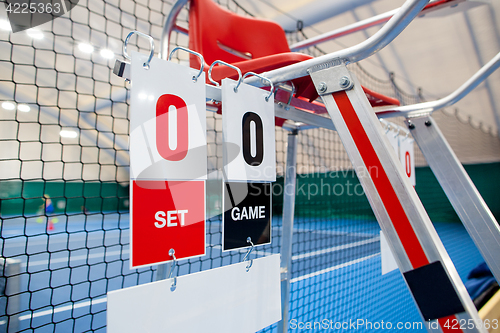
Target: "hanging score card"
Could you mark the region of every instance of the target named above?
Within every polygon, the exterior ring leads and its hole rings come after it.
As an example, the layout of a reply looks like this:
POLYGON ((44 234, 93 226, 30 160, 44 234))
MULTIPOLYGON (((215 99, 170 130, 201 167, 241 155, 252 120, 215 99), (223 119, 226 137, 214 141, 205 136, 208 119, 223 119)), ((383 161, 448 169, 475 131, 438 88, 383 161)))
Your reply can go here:
POLYGON ((408 135, 405 136, 399 135, 399 131, 388 130, 385 134, 401 163, 403 167, 406 174, 410 180, 410 182, 414 187, 416 184, 415 171, 414 150, 413 143, 414 145, 414 140, 408 137, 408 135))
POLYGON ((272 182, 276 180, 274 102, 268 91, 242 83, 235 92, 237 82, 230 79, 223 79, 222 85, 224 168, 223 199, 223 210, 222 220, 223 226, 222 239, 223 251, 227 251, 257 245, 269 244, 271 240, 271 196, 272 182))
POLYGON ((131 178, 145 180, 158 179, 181 180, 206 179, 207 165, 206 130, 205 77, 203 73, 195 83, 192 79, 196 75, 198 71, 169 61, 153 58, 150 63, 150 69, 145 69, 143 65, 147 61, 147 56, 136 52, 132 52, 131 75, 131 97, 130 134, 131 178))
POLYGON ((253 333, 281 320, 280 261, 279 253, 253 260, 250 269, 246 268, 249 263, 243 262, 177 277, 175 290, 172 288, 173 278, 109 292, 107 296, 107 333, 166 332, 198 333, 203 332, 232 333, 253 333))
POLYGON ((223 158, 224 170, 226 181, 267 181, 271 182, 276 180, 275 124, 274 117, 274 102, 272 96, 266 102, 266 96, 270 95, 268 91, 242 83, 238 88, 237 92, 233 91, 237 82, 227 78, 222 81, 223 117, 222 121, 224 154, 223 158), (237 152, 233 151, 236 146, 237 152))
POLYGON ((131 195, 133 199, 131 232, 131 267, 137 267, 165 262, 173 259, 168 255, 169 249, 174 248, 176 259, 195 257, 205 254, 205 181, 149 181, 139 180, 132 183, 131 195))
POLYGON ((254 246, 269 244, 271 243, 271 221, 272 214, 271 193, 272 183, 253 182, 249 183, 243 182, 223 182, 223 234, 222 241, 223 251, 248 247, 252 245, 246 241, 249 236, 254 246))
POLYGON ((414 186, 416 186, 415 168, 414 141, 413 139, 406 137, 400 137, 399 142, 399 157, 402 165, 406 174, 410 180, 411 184, 414 186))
POLYGON ((399 154, 399 131, 388 130, 387 132, 386 130, 386 136, 395 152, 397 153, 395 154, 399 154))
POLYGON ((173 259, 168 252, 173 248, 177 259, 205 255, 205 184, 207 165, 206 137, 205 84, 204 73, 194 82, 193 77, 199 72, 190 68, 156 58, 152 59, 148 68, 143 67, 148 56, 133 52, 132 56, 131 69, 131 87, 130 182, 131 213, 130 252, 130 264, 132 268, 165 262, 173 259))

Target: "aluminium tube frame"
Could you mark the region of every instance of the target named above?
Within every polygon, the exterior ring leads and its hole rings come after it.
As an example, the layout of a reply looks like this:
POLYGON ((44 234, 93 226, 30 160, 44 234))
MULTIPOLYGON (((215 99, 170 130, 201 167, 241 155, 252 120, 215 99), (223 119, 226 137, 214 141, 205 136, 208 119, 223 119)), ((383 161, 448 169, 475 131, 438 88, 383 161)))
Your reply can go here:
POLYGON ((280 267, 281 273, 281 305, 282 317, 278 324, 278 333, 285 333, 288 331, 290 294, 290 287, 292 260, 293 228, 294 220, 296 183, 297 143, 297 129, 288 134, 288 141, 286 163, 285 179, 283 192, 284 194, 283 206, 282 225, 281 263, 280 267))
POLYGON ((436 123, 430 115, 435 111, 454 104, 463 98, 488 77, 492 73, 500 67, 500 52, 480 69, 469 79, 453 92, 447 96, 439 100, 392 108, 383 108, 386 110, 376 114, 379 118, 406 116, 406 123, 432 171, 467 231, 497 280, 500 280, 500 261, 497 256, 500 251, 500 228, 498 223, 452 149, 436 123))
MULTIPOLYGON (((399 8, 395 9, 372 17, 322 34, 296 43, 290 46, 291 51, 296 51, 320 44, 346 35, 356 32, 368 29, 368 28, 385 23, 397 12, 399 8)), ((438 0, 430 3, 424 7, 418 17, 422 17, 429 12, 458 3, 466 1, 467 0, 438 0)))
POLYGON ((163 28, 160 46, 160 52, 159 57, 164 60, 166 60, 169 54, 169 49, 170 35, 175 26, 175 22, 178 15, 182 9, 188 2, 190 0, 177 0, 173 6, 166 20, 163 28))
MULTIPOLYGON (((351 47, 328 54, 315 58, 263 73, 261 75, 267 77, 275 84, 288 81, 309 75, 309 72, 336 66, 342 64, 354 63, 362 60, 376 53, 386 46, 396 38, 423 9, 429 0, 407 0, 399 10, 395 14, 379 31, 369 38, 362 42, 351 47)), ((250 78, 244 81, 249 84, 260 86, 262 85, 256 78, 250 78)))
MULTIPOLYGON (((391 19, 383 28, 370 38, 359 44, 341 51, 265 73, 263 73, 275 83, 281 82, 308 75, 314 71, 361 60, 375 53, 388 44, 403 30, 420 11, 428 1, 424 0, 408 0, 404 5, 391 19)), ((167 42, 165 46, 165 36, 162 36, 162 57, 166 56, 165 48, 169 46, 169 36, 174 24, 175 18, 187 0, 180 0, 174 6, 169 19, 174 18, 169 22, 170 27, 165 26, 168 33, 166 37, 167 42)), ((439 242, 434 242, 437 249, 430 248, 431 252, 435 252, 439 255, 430 255, 446 262, 450 260, 442 247, 439 242)), ((466 309, 466 317, 475 319, 476 314, 469 298, 462 297, 462 303, 466 309)), ((282 297, 283 312, 287 314, 289 292, 285 287, 282 297)), ((452 96, 449 100, 445 100, 443 104, 452 103, 466 94, 470 90, 464 89, 456 96, 452 96)), ((288 275, 289 258, 281 263, 283 270, 282 278, 288 275)), ((451 269, 448 273, 453 280, 460 281, 455 270, 451 269)), ((292 242, 291 236, 289 239, 284 239, 282 250, 287 247, 287 242, 292 242)), ((288 318, 283 317, 280 327, 284 328, 288 318)), ((291 216, 291 220, 293 223, 293 211, 288 208, 286 210, 291 216)), ((289 286, 289 280, 288 278, 281 283, 289 286)), ((484 76, 490 75, 487 72, 483 75, 479 75, 478 81, 484 76)), ((428 228, 431 236, 436 236, 431 232, 432 228, 428 228)), ((464 289, 462 285, 458 283, 458 289, 464 289)), ((290 229, 293 236, 293 225, 290 229)), ((252 79, 245 81, 251 83, 252 79)), ((473 84, 467 84, 472 88, 473 84)), ((411 200, 418 203, 418 200, 411 200)), ((424 243, 427 241, 424 236, 424 243)), ((290 228, 290 223, 286 225, 290 228)), ((464 294, 462 290, 459 294, 464 294)))
MULTIPOLYGON (((430 0, 407 0, 403 5, 385 25, 375 34, 361 43, 345 49, 291 65, 260 74, 271 80, 273 84, 284 82, 309 75, 309 70, 313 67, 326 68, 344 63, 354 63, 364 59, 374 54, 386 46, 396 38, 421 11, 430 0)), ((174 5, 165 23, 162 35, 160 50, 162 59, 166 59, 170 40, 170 35, 175 23, 175 19, 188 0, 178 0, 174 5)), ((252 85, 261 86, 259 78, 251 77, 244 81, 252 85)))
MULTIPOLYGON (((352 88, 347 90, 318 91, 322 98, 361 183, 379 224, 387 239, 392 252, 422 316, 425 321, 439 320, 440 327, 444 327, 446 320, 469 320, 480 321, 477 311, 460 278, 429 217, 401 165, 398 157, 383 132, 379 122, 354 74, 351 79, 355 82, 352 88), (434 285, 434 292, 428 292, 428 285, 434 285), (430 282, 433 278, 437 278, 436 285, 430 282), (435 303, 435 308, 427 306, 435 303)), ((322 82, 328 87, 334 87, 339 78, 335 66, 311 73, 314 84, 319 87, 322 82)), ((485 332, 484 328, 467 328, 466 332, 485 332)), ((428 332, 444 332, 433 327, 427 326, 428 332)))
POLYGON ((393 10, 374 16, 365 20, 356 22, 347 26, 324 33, 314 37, 309 38, 293 44, 290 46, 290 50, 294 52, 313 46, 329 41, 333 39, 341 37, 352 33, 364 30, 374 26, 382 24, 388 21, 399 9, 393 9, 393 10))
MULTIPOLYGON (((500 67, 500 53, 499 53, 456 90, 446 97, 438 100, 410 105, 389 107, 377 107, 375 110, 378 118, 390 118, 399 116, 412 117, 425 116, 439 109, 450 106, 454 104, 463 98, 482 82, 491 74, 500 67)), ((285 118, 315 126, 335 130, 335 129, 329 118, 325 117, 309 112, 299 110, 292 106, 285 106, 277 102, 275 106, 275 115, 281 118, 285 118)), ((207 98, 217 100, 221 100, 220 88, 211 85, 207 85, 207 98)), ((124 72, 122 77, 129 79, 124 72)), ((128 68, 129 64, 125 64, 125 68, 128 68)))
POLYGON ((472 239, 497 281, 500 280, 500 228, 495 218, 464 168, 441 132, 438 125, 430 115, 414 118, 408 118, 406 122, 414 138, 440 185, 468 233, 472 239))
MULTIPOLYGON (((391 42, 419 13, 429 0, 407 0, 401 8, 378 32, 368 39, 361 43, 352 47, 316 58, 271 71, 262 74, 269 78, 274 83, 283 82, 308 75, 311 69, 315 70, 332 67, 332 66, 356 62, 368 57, 381 49, 391 42)), ((435 102, 431 105, 427 104, 426 107, 432 106, 436 109, 454 103, 464 96, 478 84, 498 66, 492 66, 483 71, 481 70, 472 78, 466 83, 464 88, 444 99, 435 102)), ((174 25, 176 17, 184 5, 189 0, 179 0, 174 6, 167 20, 162 38, 161 52, 163 58, 167 53, 164 49, 168 50, 170 33, 174 25)), ((244 82, 258 85, 260 82, 252 77, 244 82)), ((417 110, 422 113, 421 109, 425 103, 421 103, 417 110)), ((409 110, 396 110, 402 112, 406 111, 410 112, 409 110)), ((432 112, 432 109, 427 109, 426 112, 432 112)), ((397 111, 394 116, 399 115, 397 111)))
MULTIPOLYGON (((441 99, 433 101, 403 106, 376 107, 375 112, 379 119, 391 118, 401 116, 408 118, 413 118, 427 116, 440 109, 451 106, 461 100, 486 79, 490 75, 500 67, 500 52, 494 57, 458 88, 453 92, 447 96, 441 99)), ((302 111, 298 114, 307 114, 307 118, 299 119, 295 120, 307 123, 308 120, 314 120, 314 122, 309 124, 314 126, 332 129, 329 123, 330 119, 306 112, 302 111)), ((286 111, 281 111, 279 116, 286 119, 286 111)), ((276 113, 279 107, 276 107, 276 113)))
POLYGON ((458 102, 487 78, 491 74, 500 67, 500 52, 482 67, 470 78, 452 93, 445 97, 438 100, 410 105, 394 107, 382 107, 377 109, 377 115, 381 118, 404 116, 408 118, 423 116, 428 115, 435 111, 452 105, 458 102))

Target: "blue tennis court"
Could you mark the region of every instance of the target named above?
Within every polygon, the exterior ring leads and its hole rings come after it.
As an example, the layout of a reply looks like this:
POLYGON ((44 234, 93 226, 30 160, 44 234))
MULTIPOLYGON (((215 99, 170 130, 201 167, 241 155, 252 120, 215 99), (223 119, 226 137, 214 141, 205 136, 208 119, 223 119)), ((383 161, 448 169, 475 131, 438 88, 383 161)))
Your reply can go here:
MULTIPOLYGON (((154 208, 152 218, 167 214, 162 236, 183 219, 169 219, 169 212, 182 214, 191 207, 169 207, 181 197, 203 215, 201 206, 189 190, 178 196, 165 187, 161 200, 148 185, 133 195, 133 181, 185 181, 205 179, 206 255, 178 262, 175 274, 182 276, 242 262, 249 249, 223 252, 221 213, 225 205, 222 180, 271 183, 272 211, 272 243, 252 250, 250 258, 281 254, 282 303, 289 332, 353 331, 353 319, 358 333, 385 331, 381 323, 422 323, 423 318, 443 318, 453 313, 462 319, 460 309, 436 302, 428 315, 417 309, 412 298, 423 297, 426 304, 455 297, 436 297, 422 281, 429 277, 445 282, 433 284, 439 291, 448 286, 450 263, 442 258, 442 248, 433 246, 434 235, 418 224, 431 218, 463 281, 484 258, 499 282, 500 220, 500 93, 500 1, 430 0, 289 0, 37 0, 38 6, 32 7, 33 0, 6 0, 0 21, 0 333, 23 332, 64 333, 107 332, 107 292, 153 282, 169 265, 130 269, 130 205, 142 191, 145 200, 135 208, 154 208), (411 295, 399 270, 381 274, 380 228, 374 217, 390 225, 389 242, 398 248, 397 258, 421 291, 411 295), (442 262, 446 271, 418 276, 418 268, 434 269, 442 262), (281 223, 291 215, 295 217, 292 235, 281 223)), ((467 310, 464 318, 477 318, 462 287, 457 289, 453 278, 451 292, 467 310)), ((149 235, 160 235, 155 229, 144 232, 143 243, 175 248, 181 257, 180 248, 159 237, 154 243, 149 235)), ((247 207, 249 218, 255 215, 268 201, 247 207)), ((258 333, 276 333, 283 323, 277 322, 258 333)), ((175 240, 188 243, 193 235, 188 232, 175 240)), ((267 243, 267 213, 264 233, 258 239, 267 243)), ((242 326, 242 321, 231 318, 227 322, 242 326)), ((247 312, 250 321, 259 316, 247 312)), ((423 330, 412 325, 410 332, 423 330)))
MULTIPOLYGON (((21 259, 21 272, 29 272, 20 275, 20 289, 19 304, 21 312, 18 317, 20 330, 36 326, 35 332, 82 332, 93 329, 104 332, 106 323, 106 292, 152 281, 155 272, 151 269, 129 270, 128 264, 128 214, 106 214, 104 220, 102 215, 76 215, 60 218, 52 230, 45 233, 46 224, 37 222, 36 217, 26 219, 5 219, 2 228, 2 236, 5 240, 3 252, 6 256, 21 259)), ((375 221, 342 219, 332 220, 318 220, 299 218, 294 231, 290 310, 291 332, 295 324, 329 320, 331 325, 357 319, 373 322, 419 322, 420 318, 402 278, 398 270, 381 276, 379 227, 375 221), (399 307, 405 311, 394 311, 399 307)), ((462 278, 482 260, 480 255, 461 224, 454 222, 446 223, 436 223, 436 227, 462 278)), ((222 252, 220 244, 221 230, 220 222, 214 221, 207 224, 207 256, 180 262, 179 275, 191 273, 237 262, 242 259, 247 250, 222 252)), ((273 218, 273 244, 255 249, 252 256, 260 256, 279 252, 280 232, 280 218, 273 218)), ((313 331, 325 331, 324 327, 313 331)))

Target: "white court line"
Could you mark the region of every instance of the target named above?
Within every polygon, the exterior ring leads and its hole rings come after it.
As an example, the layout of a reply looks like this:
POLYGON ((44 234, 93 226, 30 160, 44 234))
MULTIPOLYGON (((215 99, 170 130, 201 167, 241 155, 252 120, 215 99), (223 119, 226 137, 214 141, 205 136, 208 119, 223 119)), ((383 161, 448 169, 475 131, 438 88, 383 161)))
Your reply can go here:
POLYGON ((311 252, 292 256, 292 260, 298 260, 327 253, 334 252, 342 250, 372 243, 376 242, 380 240, 379 236, 356 242, 341 245, 325 249, 315 251, 311 252))
MULTIPOLYGON (((40 240, 30 241, 30 246, 44 245, 50 243, 51 245, 59 243, 67 243, 69 242, 68 238, 70 237, 73 239, 70 241, 81 241, 82 239, 89 240, 98 239, 102 239, 103 235, 91 235, 92 237, 89 236, 89 233, 79 231, 77 232, 70 232, 67 234, 63 233, 54 235, 50 235, 52 239, 48 240, 40 240)), ((7 239, 7 245, 11 247, 18 246, 25 246, 27 240, 16 240, 14 241, 7 239)), ((107 234, 106 237, 109 241, 114 238, 125 237, 129 237, 126 235, 119 235, 107 234)), ((43 234, 29 235, 19 234, 19 235, 27 238, 34 237, 38 237, 42 235, 46 236, 48 234, 43 234)))
POLYGON ((86 301, 66 306, 57 307, 53 309, 49 310, 41 311, 30 314, 19 316, 19 320, 25 320, 29 319, 53 314, 53 313, 57 313, 67 311, 74 309, 80 308, 107 302, 107 297, 103 297, 103 298, 96 299, 91 301, 86 301))
POLYGON ((371 237, 377 234, 367 233, 350 232, 346 231, 336 231, 324 230, 318 229, 320 230, 310 229, 298 228, 294 228, 294 231, 303 232, 307 232, 323 234, 334 235, 344 236, 345 235, 352 236, 367 237, 371 237))
MULTIPOLYGON (((67 257, 63 258, 51 259, 50 261, 44 260, 29 262, 28 266, 30 267, 32 266, 43 265, 52 264, 71 261, 84 260, 93 258, 104 257, 104 255, 109 256, 121 255, 122 251, 111 251, 113 252, 108 252, 104 254, 95 254, 87 255, 73 256, 68 259, 67 257)), ((28 264, 26 263, 22 263, 21 266, 25 266, 28 264)), ((126 251, 122 252, 126 254, 126 251)))
MULTIPOLYGON (((91 259, 96 258, 104 257, 104 253, 100 253, 96 254, 86 255, 72 256, 68 261, 68 257, 53 259, 51 259, 49 263, 52 264, 68 262, 69 260, 74 261, 91 259)), ((29 262, 28 266, 30 267, 40 265, 47 265, 47 260, 41 260, 29 262)), ((123 254, 128 254, 128 251, 112 251, 105 254, 107 256, 115 256, 123 254)), ((257 254, 264 255, 270 255, 275 253, 259 250, 254 249, 252 252, 257 254)), ((208 245, 212 247, 212 248, 217 249, 222 249, 221 245, 208 245)), ((239 252, 243 253, 248 251, 248 249, 239 249, 239 252)), ((21 266, 26 266, 26 263, 22 263, 21 266)), ((126 261, 129 258, 125 258, 126 261)))
MULTIPOLYGON (((19 317, 19 320, 25 320, 61 312, 68 311, 74 309, 80 308, 107 302, 107 297, 103 297, 95 300, 82 302, 71 305, 59 307, 49 310, 41 311, 30 314, 24 315, 19 317)), ((380 252, 361 258, 357 259, 347 262, 325 269, 312 273, 301 276, 290 280, 291 284, 292 283, 300 281, 319 275, 329 272, 356 264, 380 255, 380 252)))
POLYGON ((295 278, 291 279, 290 282, 292 283, 297 282, 316 276, 346 267, 359 263, 372 258, 380 255, 380 252, 361 258, 357 259, 324 269, 311 273, 295 278))
MULTIPOLYGON (((297 255, 292 256, 292 260, 298 260, 310 257, 315 256, 346 249, 360 246, 372 243, 379 241, 380 237, 377 236, 370 239, 360 241, 341 245, 325 249, 297 255)), ((63 258, 51 259, 49 264, 53 264, 71 261, 85 260, 95 258, 104 257, 104 255, 109 256, 115 256, 120 255, 123 253, 127 254, 127 251, 112 251, 105 254, 94 254, 88 255, 72 256, 68 261, 67 257, 63 258)), ((47 265, 47 260, 41 260, 37 261, 28 262, 30 267, 40 265, 47 265)), ((254 253, 261 255, 270 255, 275 253, 254 249, 254 253)), ((215 245, 211 248, 220 249, 223 247, 220 245, 215 245)), ((248 249, 240 249, 239 252, 244 252, 248 251, 248 249)), ((26 266, 26 263, 22 263, 21 266, 26 266)))
MULTIPOLYGON (((292 256, 292 260, 298 260, 337 251, 360 246, 372 243, 379 241, 380 237, 377 236, 372 238, 356 242, 341 245, 325 249, 302 254, 292 256)), ((64 263, 63 262, 83 260, 98 258, 106 256, 115 256, 120 255, 123 253, 127 254, 127 251, 113 251, 108 253, 74 256, 70 257, 69 259, 66 257, 63 258, 51 259, 48 264, 64 263)), ((33 261, 28 264, 29 267, 41 265, 47 265, 47 260, 40 260, 38 261, 33 261)), ((261 255, 270 255, 275 253, 254 249, 254 253, 261 255)), ((220 249, 223 247, 220 245, 215 245, 211 248, 220 249)), ((249 249, 240 249, 239 252, 247 252, 249 249)), ((28 263, 22 263, 21 266, 26 266, 28 263)))
MULTIPOLYGON (((276 254, 276 253, 264 251, 262 250, 257 250, 254 246, 254 251, 253 249, 252 253, 263 255, 269 255, 276 254)), ((241 249, 235 249, 231 251, 239 251, 240 253, 244 253, 248 252, 249 248, 245 248, 241 249)), ((220 245, 213 245, 212 248, 222 250, 222 246, 220 245)), ((225 251, 226 253, 230 251, 225 251)), ((269 245, 271 244, 267 244, 265 245, 269 245)))
MULTIPOLYGON (((98 254, 71 256, 68 261, 67 257, 62 258, 52 259, 48 262, 51 264, 62 263, 70 261, 86 260, 88 259, 104 257, 104 253, 98 253, 98 254)), ((29 262, 28 266, 30 267, 40 265, 47 265, 47 260, 41 260, 29 262)), ((115 256, 123 254, 128 254, 128 251, 112 251, 105 254, 107 256, 115 256)), ((255 250, 255 248, 252 252, 257 254, 264 255, 270 255, 275 253, 259 250, 255 250)), ((212 247, 212 248, 217 249, 222 249, 221 245, 208 245, 212 247)), ((248 249, 240 249, 239 251, 243 253, 248 251, 248 249)), ((26 266, 26 263, 22 263, 21 266, 26 266)), ((126 261, 129 258, 125 258, 126 261)))

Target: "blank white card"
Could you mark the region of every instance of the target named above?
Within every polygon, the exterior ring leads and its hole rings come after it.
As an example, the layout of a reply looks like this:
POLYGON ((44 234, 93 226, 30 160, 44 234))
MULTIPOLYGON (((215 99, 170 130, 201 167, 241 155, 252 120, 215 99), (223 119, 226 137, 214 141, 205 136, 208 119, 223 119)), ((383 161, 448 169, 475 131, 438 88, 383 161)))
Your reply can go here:
POLYGON ((202 332, 235 333, 255 332, 281 320, 280 269, 280 255, 276 254, 254 260, 249 270, 246 269, 248 262, 244 262, 178 277, 175 289, 171 290, 173 279, 169 279, 109 292, 107 306, 107 329, 108 333, 165 332, 202 332))

